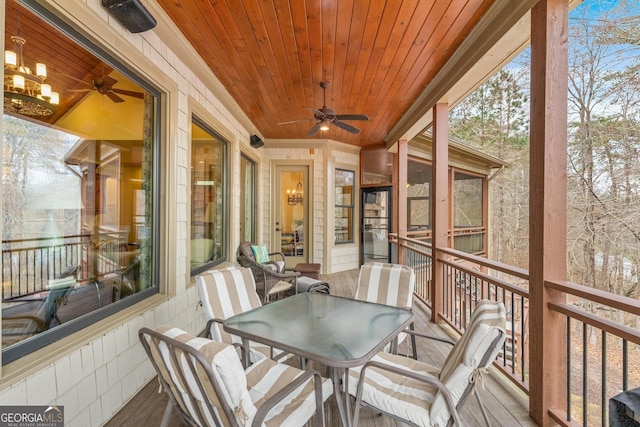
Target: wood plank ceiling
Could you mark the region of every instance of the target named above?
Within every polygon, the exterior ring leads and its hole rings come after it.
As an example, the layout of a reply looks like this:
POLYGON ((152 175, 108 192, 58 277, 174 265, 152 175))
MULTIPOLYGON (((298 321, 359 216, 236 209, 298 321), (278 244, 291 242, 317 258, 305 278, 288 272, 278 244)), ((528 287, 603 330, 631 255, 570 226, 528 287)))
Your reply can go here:
POLYGON ((316 133, 312 138, 328 138, 363 147, 382 144, 385 136, 401 118, 495 0, 276 0, 272 1, 242 0, 157 0, 160 5, 205 61, 264 137, 270 139, 308 139, 307 133, 316 122, 312 109, 322 108, 324 104, 321 80, 331 83, 326 92, 326 106, 341 114, 366 114, 371 121, 345 121, 362 130, 355 135, 332 125, 329 131, 316 133), (287 124, 277 124, 297 120, 301 122, 287 124))

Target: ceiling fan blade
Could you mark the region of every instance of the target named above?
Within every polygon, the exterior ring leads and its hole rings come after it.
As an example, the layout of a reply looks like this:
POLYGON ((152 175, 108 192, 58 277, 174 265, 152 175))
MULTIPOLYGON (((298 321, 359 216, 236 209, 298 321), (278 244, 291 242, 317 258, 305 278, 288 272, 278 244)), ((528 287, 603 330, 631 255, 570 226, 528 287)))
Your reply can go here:
POLYGON ((132 97, 142 99, 144 98, 144 93, 140 92, 133 91, 121 89, 113 88, 110 90, 115 93, 132 97))
POLYGON ((110 90, 105 93, 113 102, 117 103, 121 103, 125 101, 125 100, 113 92, 113 91, 110 90))
POLYGON ((110 88, 118 82, 117 80, 107 75, 103 75, 101 79, 101 83, 102 85, 107 87, 110 88))
POLYGON ((360 114, 343 114, 339 115, 335 115, 336 119, 341 120, 359 120, 368 121, 369 119, 370 118, 366 115, 360 114))
POLYGON ((322 125, 323 123, 321 122, 319 122, 315 124, 308 133, 307 136, 312 136, 316 134, 322 125))
POLYGON ((309 119, 304 119, 296 120, 281 122, 277 123, 277 125, 281 125, 297 123, 311 121, 316 119, 314 118, 307 118, 309 119))
POLYGON ((321 120, 321 119, 331 117, 329 116, 323 112, 317 109, 308 109, 314 113, 315 118, 321 120))
POLYGON ((360 129, 357 128, 346 123, 342 122, 336 119, 333 123, 334 125, 343 129, 351 133, 356 134, 360 132, 360 129))
POLYGON ((69 92, 86 92, 84 93, 94 90, 92 89, 89 88, 85 89, 72 89, 66 90, 69 92))

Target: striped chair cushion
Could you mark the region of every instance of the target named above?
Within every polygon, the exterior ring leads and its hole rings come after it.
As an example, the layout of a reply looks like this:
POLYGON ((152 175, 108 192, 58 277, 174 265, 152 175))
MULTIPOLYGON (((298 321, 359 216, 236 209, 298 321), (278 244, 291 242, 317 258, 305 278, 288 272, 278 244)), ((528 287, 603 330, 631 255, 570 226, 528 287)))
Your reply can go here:
MULTIPOLYGON (((196 285, 205 313, 207 320, 216 319, 223 320, 234 315, 259 307, 261 303, 256 291, 256 284, 250 268, 237 267, 231 267, 223 270, 209 270, 196 277, 196 285)), ((213 322, 211 328, 211 339, 226 343, 241 343, 241 339, 224 331, 222 324, 213 322)), ((270 356, 270 350, 268 346, 252 343, 250 350, 250 358, 252 362, 270 356)))
MULTIPOLYGON (((413 380, 406 377, 375 368, 367 368, 365 382, 363 390, 362 401, 387 413, 407 420, 419 426, 430 427, 434 425, 431 421, 431 407, 437 393, 437 389, 425 383, 413 380)), ((432 366, 407 357, 380 352, 371 360, 437 378, 438 369, 432 366)), ((355 396, 361 368, 357 367, 349 370, 349 393, 355 396)))
MULTIPOLYGON (((200 352, 212 370, 215 380, 221 385, 222 397, 233 410, 238 422, 241 426, 247 418, 251 418, 255 415, 256 409, 252 401, 248 390, 246 377, 241 363, 233 346, 194 336, 177 328, 173 328, 169 326, 161 326, 155 330, 163 335, 177 340, 200 352)), ((225 418, 221 410, 216 414, 210 412, 206 404, 207 400, 211 401, 214 406, 220 407, 220 398, 215 392, 204 370, 197 370, 197 378, 185 363, 180 367, 175 366, 170 356, 170 350, 164 342, 160 342, 158 347, 162 353, 153 357, 162 357, 164 363, 157 359, 157 365, 168 369, 167 373, 171 379, 166 381, 171 386, 175 387, 174 395, 183 399, 180 403, 183 409, 195 420, 200 419, 188 396, 191 395, 196 399, 200 412, 204 414, 208 425, 214 425, 214 418, 219 416, 225 418), (206 396, 201 393, 199 383, 203 386, 206 396), (181 371, 184 376, 185 382, 179 372, 181 371)), ((193 356, 183 353, 178 356, 178 360, 193 356)))
MULTIPOLYGON (((263 402, 272 397, 281 389, 298 377, 303 371, 285 364, 278 363, 270 359, 264 359, 252 365, 246 370, 249 393, 255 406, 260 407, 263 402)), ((268 427, 299 427, 315 413, 316 408, 313 378, 300 385, 296 390, 281 401, 270 411, 265 420, 264 425, 268 427)), ((333 387, 330 379, 322 378, 322 401, 324 402, 333 394, 333 387)), ((245 425, 249 426, 253 419, 248 419, 245 425)))
MULTIPOLYGON (((440 370, 430 365, 406 357, 380 352, 372 360, 421 374, 427 374, 437 378, 449 391, 456 406, 479 368, 485 368, 493 362, 502 345, 505 336, 506 316, 504 305, 498 302, 481 301, 477 305, 465 332, 452 349, 440 370), (495 345, 485 363, 481 366, 481 361, 493 343, 495 345), (501 336, 501 340, 494 343, 495 339, 501 336)), ((375 368, 367 368, 362 400, 368 404, 388 413, 410 421, 419 426, 446 426, 451 415, 443 395, 434 387, 412 379, 375 368)), ((355 396, 361 367, 349 370, 349 392, 355 396)))
MULTIPOLYGON (((455 345, 445 360, 440 371, 439 379, 449 390, 455 402, 459 400, 469 384, 469 379, 477 368, 484 368, 492 364, 500 349, 506 336, 504 332, 506 327, 506 311, 504 305, 500 302, 484 300, 478 303, 464 333, 455 345), (502 337, 501 341, 497 342, 488 358, 488 362, 481 366, 480 364, 483 358, 496 338, 502 337)), ((434 402, 432 410, 433 414, 441 413, 440 417, 447 420, 450 415, 443 397, 439 394, 434 402)))
POLYGON ((411 307, 413 294, 415 285, 415 275, 413 270, 407 266, 395 264, 375 263, 367 263, 361 267, 358 280, 358 285, 355 298, 361 300, 400 307, 411 307))
MULTIPOLYGON (((394 306, 410 308, 412 305, 412 301, 415 285, 415 273, 410 267, 398 264, 376 263, 365 263, 361 268, 359 275, 355 298, 360 300, 394 306)), ((402 343, 406 338, 406 334, 402 333, 398 335, 398 344, 402 343)), ((385 351, 390 351, 391 346, 390 344, 385 347, 385 351)))

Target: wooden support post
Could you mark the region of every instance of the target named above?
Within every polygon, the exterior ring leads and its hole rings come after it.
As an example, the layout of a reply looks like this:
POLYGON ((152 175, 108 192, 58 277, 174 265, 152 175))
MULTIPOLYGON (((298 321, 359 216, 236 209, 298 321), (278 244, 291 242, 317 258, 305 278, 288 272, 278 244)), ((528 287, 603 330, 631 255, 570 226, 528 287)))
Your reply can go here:
POLYGON ((532 10, 531 20, 532 36, 531 74, 530 191, 530 237, 529 260, 530 282, 530 416, 538 425, 545 426, 554 424, 548 411, 555 408, 564 411, 566 399, 566 318, 548 309, 548 302, 564 302, 567 295, 545 288, 545 280, 566 280, 566 165, 567 149, 568 25, 568 4, 566 0, 540 0, 532 10))
MULTIPOLYGON (((396 188, 396 197, 397 202, 396 219, 397 227, 396 229, 399 236, 403 237, 407 237, 407 192, 408 170, 408 140, 399 140, 397 144, 398 148, 396 156, 397 160, 397 174, 398 176, 396 188)), ((404 264, 404 252, 399 244, 398 249, 398 263, 404 264)))
POLYGON ((431 321, 436 322, 439 314, 443 312, 443 266, 438 260, 444 257, 436 248, 447 247, 448 220, 449 216, 448 161, 448 104, 436 104, 434 108, 433 152, 433 194, 431 223, 433 224, 432 245, 432 253, 433 259, 430 298, 432 304, 431 321))

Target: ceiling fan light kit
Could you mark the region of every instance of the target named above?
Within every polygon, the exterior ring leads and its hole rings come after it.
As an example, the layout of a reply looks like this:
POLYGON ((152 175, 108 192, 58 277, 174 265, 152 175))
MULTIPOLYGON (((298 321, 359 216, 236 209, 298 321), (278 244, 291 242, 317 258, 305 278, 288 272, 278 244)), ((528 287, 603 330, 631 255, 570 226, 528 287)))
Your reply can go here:
POLYGON ((338 114, 333 110, 327 107, 326 102, 326 90, 330 83, 324 81, 319 83, 323 91, 323 107, 318 109, 311 109, 314 114, 314 119, 309 119, 297 120, 278 123, 279 125, 302 122, 311 120, 315 120, 316 123, 307 134, 307 136, 313 136, 319 131, 326 131, 330 129, 329 124, 332 124, 353 134, 358 134, 361 130, 343 121, 344 120, 350 120, 369 121, 369 116, 362 114, 338 114))

